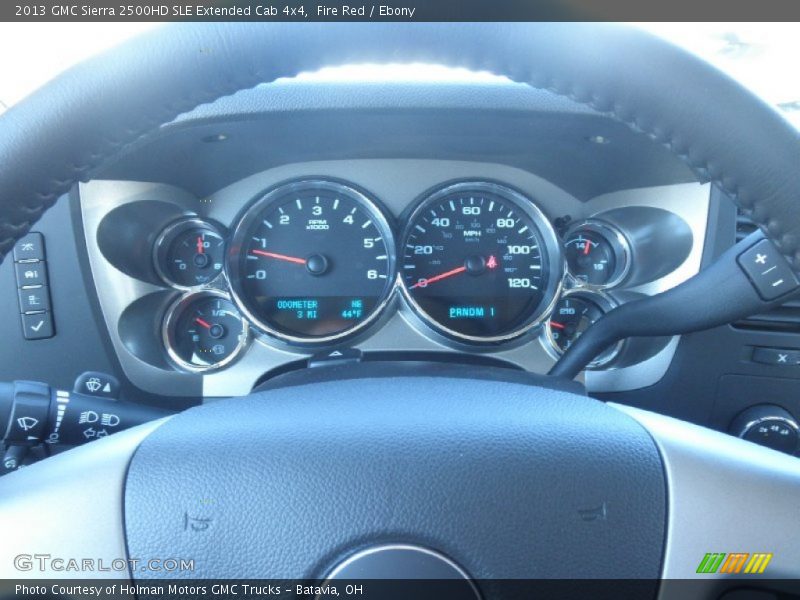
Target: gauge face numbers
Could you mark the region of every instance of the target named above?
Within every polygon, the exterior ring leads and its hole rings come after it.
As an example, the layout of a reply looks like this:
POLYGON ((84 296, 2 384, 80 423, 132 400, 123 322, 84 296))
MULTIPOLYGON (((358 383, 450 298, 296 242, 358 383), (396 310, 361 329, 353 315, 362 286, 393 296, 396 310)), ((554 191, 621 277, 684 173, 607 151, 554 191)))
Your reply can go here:
POLYGON ((604 312, 599 305, 588 299, 577 296, 566 296, 557 303, 548 326, 551 331, 551 337, 559 353, 565 352, 580 335, 602 316, 604 312))
MULTIPOLYGON (((552 350, 559 356, 568 350, 578 337, 613 307, 613 303, 604 296, 600 297, 596 294, 587 292, 568 293, 560 298, 553 310, 551 317, 545 327, 545 334, 552 350)), ((619 346, 614 346, 602 354, 591 363, 594 367, 606 364, 615 357, 619 350, 619 346)))
POLYGON ((393 238, 387 222, 379 208, 362 193, 338 183, 326 181, 309 181, 290 184, 274 190, 252 207, 237 228, 232 246, 237 250, 229 256, 235 296, 245 313, 266 332, 288 341, 314 343, 331 341, 353 333, 374 318, 386 302, 393 284, 395 263, 393 238))
POLYGON ((569 273, 577 285, 598 288, 613 287, 623 280, 629 268, 629 251, 627 241, 621 233, 609 226, 595 222, 586 222, 569 229, 565 237, 564 248, 569 273))
POLYGON ((423 319, 447 335, 474 341, 498 341, 519 335, 541 315, 541 307, 550 289, 551 265, 541 228, 550 226, 531 202, 512 190, 494 184, 464 183, 447 187, 424 200, 413 212, 407 225, 401 248, 403 255, 399 263, 400 278, 406 297, 423 319))
POLYGON ((605 285, 611 278, 616 269, 616 260, 613 250, 607 240, 592 232, 578 232, 565 243, 565 251, 570 271, 579 283, 594 285, 605 285))
POLYGON ((248 331, 247 326, 233 303, 222 294, 209 292, 196 294, 179 300, 168 313, 165 323, 165 341, 169 355, 177 365, 187 370, 198 371, 218 368, 231 362, 238 354, 246 343, 248 331))
POLYGON ((223 271, 225 242, 219 232, 211 225, 195 219, 181 221, 166 228, 156 244, 156 270, 165 282, 180 289, 187 289, 208 284, 217 278, 223 271))

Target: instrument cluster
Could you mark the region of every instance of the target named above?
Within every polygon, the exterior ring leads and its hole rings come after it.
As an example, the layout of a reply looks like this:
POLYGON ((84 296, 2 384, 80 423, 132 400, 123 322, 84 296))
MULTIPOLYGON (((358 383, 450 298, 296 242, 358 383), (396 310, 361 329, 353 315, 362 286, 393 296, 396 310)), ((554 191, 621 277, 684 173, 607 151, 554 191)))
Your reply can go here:
MULTIPOLYGON (((516 189, 497 182, 480 180, 448 182, 426 192, 395 219, 372 193, 342 180, 316 178, 287 181, 264 192, 247 204, 229 230, 219 223, 185 215, 169 223, 156 238, 152 253, 155 271, 164 285, 184 292, 165 309, 161 337, 170 362, 180 370, 196 372, 218 369, 235 361, 254 336, 284 350, 306 352, 354 343, 396 307, 423 332, 442 343, 488 350, 535 334, 549 353, 557 358, 595 321, 627 298, 612 293, 624 284, 632 284, 635 239, 612 219, 597 218, 554 225, 533 200, 516 189)), ((620 344, 597 358, 592 368, 610 366, 622 350, 620 344)))

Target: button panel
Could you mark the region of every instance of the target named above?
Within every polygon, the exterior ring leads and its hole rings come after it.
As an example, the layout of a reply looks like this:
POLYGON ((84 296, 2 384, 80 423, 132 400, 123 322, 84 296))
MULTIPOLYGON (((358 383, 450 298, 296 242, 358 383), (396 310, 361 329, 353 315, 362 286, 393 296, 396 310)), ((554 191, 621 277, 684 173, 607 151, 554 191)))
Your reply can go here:
POLYGON ((47 286, 39 286, 19 289, 18 292, 20 311, 23 313, 30 313, 50 310, 50 306, 49 295, 47 286))
POLYGON ((800 364, 800 350, 763 347, 757 347, 753 349, 752 360, 754 362, 762 364, 784 366, 795 366, 800 364))
POLYGON ((31 232, 26 235, 17 242, 14 248, 14 261, 19 262, 31 260, 36 261, 41 261, 45 260, 45 253, 43 237, 41 233, 31 232))
POLYGON ((52 319, 50 313, 40 312, 41 313, 21 314, 23 331, 25 339, 30 340, 44 339, 53 337, 54 333, 52 319))
POLYGON ((798 288, 800 284, 789 264, 769 240, 762 240, 738 256, 738 263, 750 280, 760 297, 766 301, 774 300, 798 288))
POLYGON ((47 284, 47 276, 46 267, 44 261, 31 262, 15 263, 15 269, 17 281, 19 287, 26 286, 39 286, 47 284))
POLYGON ((49 290, 49 286, 44 239, 41 233, 31 232, 16 243, 13 253, 15 263, 14 268, 18 294, 18 300, 24 339, 29 340, 36 340, 49 338, 55 335, 49 290))
POLYGON ((120 395, 120 382, 114 377, 105 373, 90 371, 92 372, 85 372, 78 377, 74 383, 73 392, 83 395, 117 400, 120 395))

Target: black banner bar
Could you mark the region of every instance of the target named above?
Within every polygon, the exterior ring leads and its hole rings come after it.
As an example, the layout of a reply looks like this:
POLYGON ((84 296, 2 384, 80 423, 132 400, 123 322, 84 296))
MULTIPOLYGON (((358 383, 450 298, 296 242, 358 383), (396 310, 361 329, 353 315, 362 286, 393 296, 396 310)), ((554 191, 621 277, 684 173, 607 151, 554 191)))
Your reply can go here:
POLYGON ((737 0, 385 0, 374 3, 357 0, 186 0, 182 2, 155 0, 81 0, 77 2, 66 0, 8 0, 0 3, 0 20, 24 22, 102 22, 215 21, 296 22, 329 21, 383 21, 406 22, 465 21, 694 21, 800 21, 800 3, 787 0, 760 0, 756 3, 737 0))
POLYGON ((373 579, 345 580, 229 579, 219 580, 197 579, 145 579, 133 581, 124 579, 0 580, 0 600, 53 599, 68 600, 265 600, 269 598, 282 599, 359 600, 469 600, 501 598, 535 600, 639 600, 654 599, 662 591, 672 598, 727 598, 738 600, 773 598, 784 600, 800 598, 800 584, 797 580, 767 579, 757 575, 733 578, 721 575, 689 580, 618 579, 610 580, 500 579, 479 579, 468 581, 461 579, 403 579, 393 580, 373 579))

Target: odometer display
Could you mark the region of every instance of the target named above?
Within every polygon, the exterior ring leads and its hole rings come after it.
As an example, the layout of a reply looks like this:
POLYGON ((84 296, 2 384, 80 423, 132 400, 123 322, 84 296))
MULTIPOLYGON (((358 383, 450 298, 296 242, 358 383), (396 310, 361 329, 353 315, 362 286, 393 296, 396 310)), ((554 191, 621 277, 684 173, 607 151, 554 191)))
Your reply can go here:
POLYGON ((384 304, 391 288, 394 272, 393 241, 388 223, 374 202, 361 192, 336 182, 326 181, 303 181, 285 185, 273 190, 251 207, 236 230, 229 256, 229 273, 234 294, 243 312, 264 331, 287 341, 316 343, 332 341, 354 332, 372 319, 384 304))
POLYGON ((520 335, 539 322, 555 296, 554 290, 560 285, 561 274, 556 237, 549 223, 532 202, 514 190, 493 183, 465 182, 443 188, 423 200, 411 214, 403 238, 399 269, 405 295, 418 314, 437 329, 449 336, 474 341, 500 341, 520 335))

